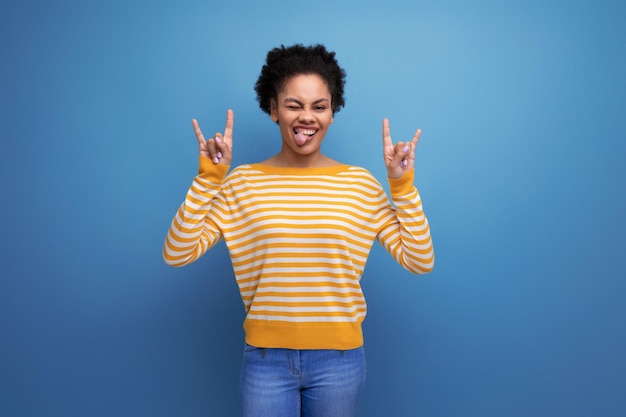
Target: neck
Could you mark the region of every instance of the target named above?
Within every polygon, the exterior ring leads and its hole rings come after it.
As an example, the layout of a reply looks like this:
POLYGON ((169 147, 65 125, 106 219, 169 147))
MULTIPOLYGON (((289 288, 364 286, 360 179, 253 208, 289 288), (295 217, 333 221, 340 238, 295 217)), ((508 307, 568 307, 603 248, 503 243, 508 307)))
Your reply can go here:
POLYGON ((318 152, 308 155, 304 155, 294 154, 287 152, 284 149, 276 155, 263 162, 265 164, 280 167, 303 168, 314 168, 330 166, 339 164, 339 163, 329 158, 318 152))

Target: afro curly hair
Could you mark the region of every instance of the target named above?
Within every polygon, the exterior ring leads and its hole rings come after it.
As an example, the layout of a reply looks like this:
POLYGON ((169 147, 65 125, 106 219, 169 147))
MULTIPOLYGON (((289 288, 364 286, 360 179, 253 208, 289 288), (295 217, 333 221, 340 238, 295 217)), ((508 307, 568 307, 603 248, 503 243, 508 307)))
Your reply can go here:
POLYGON ((335 52, 329 52, 324 45, 319 44, 310 46, 304 46, 300 43, 287 47, 282 45, 269 51, 259 77, 255 85, 255 89, 260 108, 267 114, 271 114, 271 102, 277 98, 279 92, 287 81, 295 76, 302 74, 317 74, 324 80, 328 87, 331 95, 331 107, 334 114, 344 106, 344 89, 346 73, 339 65, 335 57, 335 52))

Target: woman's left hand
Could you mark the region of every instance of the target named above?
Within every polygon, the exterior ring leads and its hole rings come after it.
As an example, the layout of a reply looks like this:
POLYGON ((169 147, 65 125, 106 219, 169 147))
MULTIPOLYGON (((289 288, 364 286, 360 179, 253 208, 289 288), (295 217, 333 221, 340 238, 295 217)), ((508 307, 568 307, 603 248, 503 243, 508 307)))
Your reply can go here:
POLYGON ((389 178, 394 179, 398 179, 406 172, 414 169, 415 149, 422 131, 418 128, 411 142, 399 142, 394 145, 391 138, 389 125, 389 121, 386 117, 383 121, 383 153, 385 165, 388 171, 389 178))

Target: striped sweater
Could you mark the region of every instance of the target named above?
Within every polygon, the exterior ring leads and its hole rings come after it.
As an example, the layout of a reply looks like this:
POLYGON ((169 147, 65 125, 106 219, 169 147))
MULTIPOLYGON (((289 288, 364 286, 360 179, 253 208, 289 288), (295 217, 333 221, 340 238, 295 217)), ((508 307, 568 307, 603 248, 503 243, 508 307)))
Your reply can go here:
POLYGON ((241 165, 227 174, 228 166, 213 163, 208 158, 200 157, 200 172, 193 182, 168 231, 163 250, 164 261, 171 266, 183 266, 196 260, 223 238, 230 253, 235 276, 247 314, 244 324, 247 344, 261 347, 276 347, 296 349, 350 349, 360 347, 363 343, 361 324, 366 314, 366 303, 359 283, 373 242, 377 240, 406 269, 417 274, 429 272, 433 268, 434 258, 428 223, 423 211, 419 194, 413 183, 414 171, 409 171, 401 179, 389 179, 394 209, 379 182, 366 169, 344 165, 321 168, 281 168, 259 164, 241 165))

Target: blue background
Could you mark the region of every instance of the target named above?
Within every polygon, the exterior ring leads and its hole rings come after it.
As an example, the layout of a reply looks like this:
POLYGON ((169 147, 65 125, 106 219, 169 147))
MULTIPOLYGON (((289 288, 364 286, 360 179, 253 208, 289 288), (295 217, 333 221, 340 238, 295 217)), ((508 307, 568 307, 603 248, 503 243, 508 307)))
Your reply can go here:
POLYGON ((626 289, 624 268, 626 191, 624 122, 626 118, 626 6, 620 1, 362 1, 357 2, 61 1, 26 1, 0 3, 1 87, 0 91, 2 262, 0 286, 0 416, 237 416, 237 387, 243 337, 243 309, 223 243, 196 263, 181 269, 166 267, 160 256, 166 230, 197 169, 197 148, 189 120, 196 116, 207 134, 223 129, 226 109, 235 109, 234 164, 259 161, 277 152, 281 143, 276 126, 257 107, 253 87, 268 50, 283 43, 326 43, 347 71, 346 106, 336 117, 323 148, 333 158, 367 167, 385 184, 380 135, 382 117, 390 117, 393 140, 408 140, 417 127, 424 129, 417 153, 416 179, 432 229, 437 260, 434 273, 417 278, 403 270, 376 244, 362 280, 370 308, 365 328, 369 380, 359 416, 550 416, 626 416, 626 289))

